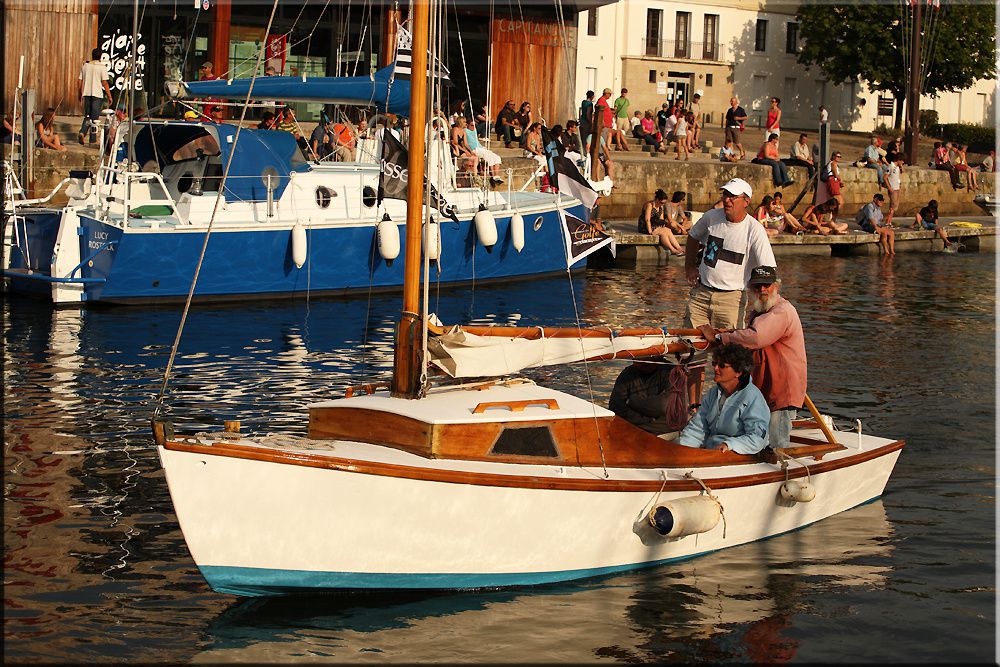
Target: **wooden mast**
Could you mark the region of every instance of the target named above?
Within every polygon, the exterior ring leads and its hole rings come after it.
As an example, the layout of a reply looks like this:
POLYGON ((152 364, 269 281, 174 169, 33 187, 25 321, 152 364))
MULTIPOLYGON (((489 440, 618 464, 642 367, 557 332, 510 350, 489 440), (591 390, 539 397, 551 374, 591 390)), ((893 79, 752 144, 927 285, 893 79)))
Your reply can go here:
POLYGON ((407 197, 403 301, 402 311, 396 334, 392 388, 392 397, 416 399, 420 391, 420 379, 419 346, 422 339, 420 316, 419 282, 421 258, 421 240, 423 213, 427 77, 427 60, 429 21, 429 0, 413 0, 412 55, 407 197))

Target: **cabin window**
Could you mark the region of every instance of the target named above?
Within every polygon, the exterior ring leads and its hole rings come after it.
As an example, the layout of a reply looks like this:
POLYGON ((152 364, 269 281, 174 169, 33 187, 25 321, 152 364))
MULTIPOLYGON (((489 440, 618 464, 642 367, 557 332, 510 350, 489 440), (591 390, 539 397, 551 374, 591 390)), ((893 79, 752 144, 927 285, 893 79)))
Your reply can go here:
POLYGON ((221 152, 218 142, 212 135, 206 132, 194 138, 174 151, 170 158, 172 162, 177 162, 185 160, 207 156, 215 156, 220 154, 221 152))
POLYGON ((335 195, 330 189, 324 186, 318 186, 316 189, 315 198, 318 207, 324 209, 329 207, 332 200, 335 195))
POLYGON ((539 427, 504 427, 489 453, 496 455, 510 455, 548 457, 558 457, 558 452, 550 428, 546 426, 539 427))
POLYGON ((376 205, 377 199, 377 191, 371 186, 363 186, 362 197, 362 202, 364 206, 370 208, 376 205))

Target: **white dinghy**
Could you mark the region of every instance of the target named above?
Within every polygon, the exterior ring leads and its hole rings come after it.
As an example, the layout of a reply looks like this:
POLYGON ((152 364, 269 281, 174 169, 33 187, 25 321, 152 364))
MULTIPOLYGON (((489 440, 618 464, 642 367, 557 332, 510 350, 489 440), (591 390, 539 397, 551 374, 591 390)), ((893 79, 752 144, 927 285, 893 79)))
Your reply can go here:
MULTIPOLYGON (((528 585, 571 580, 685 559, 795 530, 881 496, 904 442, 851 432, 833 432, 809 402, 815 419, 794 423, 791 448, 752 455, 690 448, 652 436, 592 402, 514 376, 519 370, 551 364, 661 355, 706 346, 698 331, 655 329, 440 328, 420 308, 421 191, 411 185, 408 209, 404 301, 397 333, 393 382, 353 388, 343 397, 309 406, 309 437, 242 437, 236 424, 221 433, 175 437, 169 424, 154 418, 153 429, 176 513, 192 557, 213 590, 240 595, 273 595, 329 589, 446 589, 528 585)), ((421 183, 423 147, 421 133, 411 133, 410 183, 421 183)), ((419 102, 427 77, 415 75, 412 114, 416 127, 424 123, 426 108, 419 102)), ((414 2, 415 40, 426 34, 427 2, 414 2)), ((414 41, 413 72, 426 72, 426 46, 414 41)))

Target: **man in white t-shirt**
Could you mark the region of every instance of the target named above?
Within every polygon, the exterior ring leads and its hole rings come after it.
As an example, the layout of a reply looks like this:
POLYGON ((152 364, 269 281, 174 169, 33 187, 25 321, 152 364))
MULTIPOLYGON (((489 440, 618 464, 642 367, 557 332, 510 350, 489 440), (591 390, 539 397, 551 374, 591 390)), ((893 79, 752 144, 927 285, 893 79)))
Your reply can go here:
MULTIPOLYGON (((777 266, 765 229, 746 210, 752 198, 752 189, 744 179, 734 178, 721 187, 723 208, 709 210, 689 230, 685 253, 685 271, 688 282, 692 285, 685 315, 685 328, 697 328, 708 323, 715 329, 730 329, 741 328, 740 306, 743 294, 755 266, 777 266), (704 251, 700 263, 697 254, 703 247, 704 251)), ((704 374, 704 354, 689 374, 689 401, 695 411, 699 405, 704 374)))
POLYGON ((80 98, 83 102, 83 121, 78 137, 79 143, 84 145, 89 130, 91 144, 97 144, 96 127, 102 108, 105 95, 110 103, 112 96, 108 82, 110 75, 106 66, 101 60, 101 51, 98 47, 92 50, 92 59, 82 66, 78 79, 78 91, 80 98))

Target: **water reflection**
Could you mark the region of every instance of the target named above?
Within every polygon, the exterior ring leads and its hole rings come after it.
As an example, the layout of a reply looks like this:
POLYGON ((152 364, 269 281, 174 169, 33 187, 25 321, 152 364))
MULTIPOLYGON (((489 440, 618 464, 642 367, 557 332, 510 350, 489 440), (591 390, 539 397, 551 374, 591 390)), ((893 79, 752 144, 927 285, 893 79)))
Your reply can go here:
MULTIPOLYGON (((783 292, 800 310, 808 343, 810 396, 843 427, 862 417, 866 430, 908 440, 884 500, 791 534, 660 569, 559 587, 483 593, 335 596, 283 602, 237 603, 208 589, 186 551, 148 431, 148 421, 180 316, 177 308, 58 310, 29 301, 4 301, 4 419, 5 659, 23 662, 306 660, 535 662, 784 660, 987 661, 993 656, 995 524, 994 258, 988 255, 900 255, 888 264, 876 258, 782 258, 783 292)), ((305 405, 364 379, 381 378, 387 367, 399 298, 384 295, 371 300, 330 300, 195 308, 182 343, 165 411, 183 429, 217 426, 224 419, 240 419, 246 431, 305 432, 305 405)), ((589 272, 585 278, 535 281, 477 291, 473 300, 460 291, 432 291, 433 308, 445 322, 485 321, 571 325, 577 308, 586 325, 680 324, 687 292, 679 266, 589 272)), ((532 376, 603 404, 623 362, 538 370, 532 376)))
POLYGON ((590 662, 604 657, 627 662, 717 660, 781 661, 794 657, 798 641, 785 633, 806 597, 846 587, 879 588, 885 585, 892 552, 890 527, 880 500, 825 521, 808 529, 683 563, 580 583, 513 591, 456 593, 350 594, 239 602, 218 616, 210 628, 214 643, 193 657, 194 662, 270 662, 287 658, 365 662, 481 661, 492 662, 590 662))

